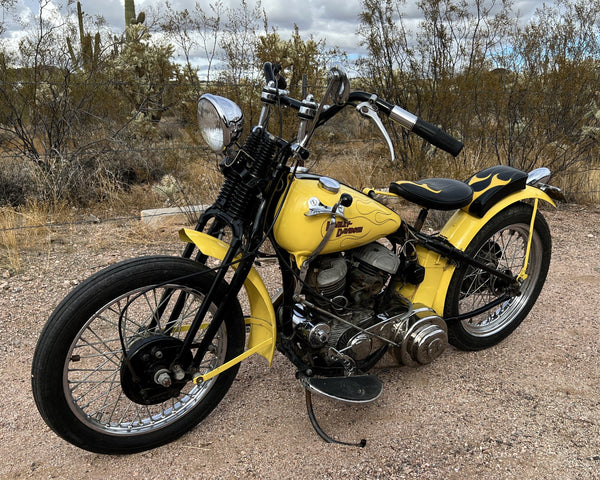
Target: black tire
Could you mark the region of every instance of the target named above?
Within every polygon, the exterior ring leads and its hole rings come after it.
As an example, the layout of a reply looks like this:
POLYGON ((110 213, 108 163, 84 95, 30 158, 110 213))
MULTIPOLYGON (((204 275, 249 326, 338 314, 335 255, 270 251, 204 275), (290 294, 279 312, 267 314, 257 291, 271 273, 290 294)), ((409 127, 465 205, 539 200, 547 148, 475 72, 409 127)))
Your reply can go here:
MULTIPOLYGON (((173 398, 152 401, 148 406, 132 400, 126 384, 127 371, 123 366, 122 340, 129 352, 134 352, 137 345, 146 345, 150 342, 162 342, 167 348, 175 342, 175 348, 179 346, 186 330, 213 281, 214 274, 198 263, 181 258, 156 256, 129 260, 113 265, 89 278, 70 293, 53 312, 41 334, 34 355, 32 367, 32 387, 36 404, 44 420, 61 437, 82 449, 105 454, 121 454, 139 452, 171 442, 195 426, 215 408, 231 386, 239 366, 231 368, 206 382, 196 385, 187 378, 180 381, 182 390, 173 398), (185 305, 173 324, 167 327, 162 320, 153 325, 153 315, 163 294, 167 290, 175 293, 167 308, 172 309, 176 294, 184 292, 185 305)), ((243 352, 245 341, 244 319, 238 301, 230 305, 227 315, 201 365, 202 372, 211 370, 243 352)), ((227 287, 225 283, 218 288, 216 298, 207 314, 207 321, 220 304, 227 287)), ((205 330, 201 328, 194 341, 200 340, 205 330)), ((135 381, 130 381, 129 390, 135 390, 135 381)))
MULTIPOLYGON (((538 212, 535 221, 527 275, 521 286, 521 294, 512 298, 480 315, 466 320, 449 322, 448 327, 449 343, 462 350, 481 350, 497 344, 509 335, 525 318, 538 298, 546 278, 551 258, 551 237, 548 225, 543 216, 538 212)), ((518 203, 508 207, 490 220, 473 239, 465 250, 466 253, 514 276, 518 275, 524 264, 530 225, 533 209, 529 204, 518 203)), ((452 277, 445 302, 444 317, 448 319, 469 312, 486 305, 504 294, 495 277, 481 270, 464 263, 457 268, 452 277)))

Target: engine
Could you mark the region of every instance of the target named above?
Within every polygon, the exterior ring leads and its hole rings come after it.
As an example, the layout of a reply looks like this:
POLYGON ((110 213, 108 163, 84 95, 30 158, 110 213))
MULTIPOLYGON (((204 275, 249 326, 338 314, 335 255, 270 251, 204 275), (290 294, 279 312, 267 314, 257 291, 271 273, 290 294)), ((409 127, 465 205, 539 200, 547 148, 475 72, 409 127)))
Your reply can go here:
POLYGON ((428 363, 441 354, 447 344, 446 324, 433 310, 421 305, 415 306, 395 292, 389 295, 385 293, 391 278, 402 276, 400 271, 406 264, 401 257, 380 243, 375 242, 347 252, 318 257, 311 265, 306 276, 306 284, 302 292, 307 300, 307 304, 297 304, 294 310, 294 322, 297 332, 308 341, 312 348, 321 348, 324 357, 348 358, 357 361, 363 360, 387 344, 386 339, 394 343, 392 353, 399 363, 414 365, 428 363))
POLYGON ((332 304, 334 308, 340 310, 348 306, 355 308, 372 308, 376 297, 382 290, 391 274, 396 273, 400 264, 400 260, 394 253, 378 243, 373 243, 349 252, 347 257, 340 254, 321 257, 312 265, 307 277, 307 283, 326 299, 314 298, 318 305, 325 305, 332 304))

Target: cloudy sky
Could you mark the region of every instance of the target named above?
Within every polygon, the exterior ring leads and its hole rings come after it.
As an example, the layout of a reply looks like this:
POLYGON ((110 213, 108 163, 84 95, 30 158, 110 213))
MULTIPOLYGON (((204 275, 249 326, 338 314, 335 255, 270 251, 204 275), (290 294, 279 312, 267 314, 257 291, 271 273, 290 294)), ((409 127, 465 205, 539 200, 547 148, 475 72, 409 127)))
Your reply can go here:
MULTIPOLYGON (((301 35, 313 34, 316 39, 324 39, 329 47, 337 46, 349 53, 359 52, 355 33, 358 26, 358 15, 361 10, 361 0, 262 0, 262 6, 266 11, 269 24, 276 27, 282 36, 288 35, 295 23, 299 27, 301 35)), ((123 30, 124 18, 123 0, 82 0, 83 10, 90 15, 102 15, 116 31, 123 30)), ((420 18, 415 1, 410 0, 404 7, 404 20, 409 28, 416 32, 420 18)), ((522 19, 528 19, 543 2, 533 0, 515 1, 515 10, 519 12, 522 19)), ((30 11, 37 12, 39 4, 37 0, 16 0, 19 16, 25 19, 30 11)), ((136 0, 136 8, 137 12, 164 4, 166 0, 136 0)), ((192 11, 197 0, 170 0, 171 5, 178 10, 186 8, 192 11)), ((4 36, 15 37, 19 35, 20 27, 5 18, 5 26, 9 30, 4 36)), ((221 0, 225 6, 239 6, 239 0, 221 0)), ((210 0, 199 0, 201 5, 209 12, 208 5, 210 0)), ((247 0, 249 5, 253 5, 255 0, 247 0)))

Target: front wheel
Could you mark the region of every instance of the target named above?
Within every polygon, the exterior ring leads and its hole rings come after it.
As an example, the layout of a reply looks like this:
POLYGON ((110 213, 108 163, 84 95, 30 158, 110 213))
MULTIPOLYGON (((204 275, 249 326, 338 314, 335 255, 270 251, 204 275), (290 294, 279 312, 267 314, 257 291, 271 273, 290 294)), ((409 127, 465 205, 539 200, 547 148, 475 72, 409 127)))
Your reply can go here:
MULTIPOLYGON (((191 382, 192 357, 212 316, 221 305, 228 284, 221 285, 190 348, 183 350, 183 340, 198 309, 213 282, 214 274, 197 262, 175 257, 146 257, 118 263, 92 276, 69 294, 54 311, 42 332, 35 351, 32 368, 32 387, 36 404, 44 420, 57 434, 80 448, 99 453, 124 454, 150 449, 172 441, 196 425, 216 407, 234 381, 238 365, 199 385, 191 382)), ((199 368, 199 373, 206 373, 242 353, 245 341, 244 320, 238 301, 231 305, 199 368)))
MULTIPOLYGON (((485 312, 465 320, 450 322, 448 326, 449 342, 458 348, 464 350, 480 350, 495 345, 508 336, 525 318, 538 298, 546 278, 551 258, 551 237, 548 224, 538 211, 533 230, 526 279, 522 282, 520 295, 512 297, 485 312)), ((530 225, 533 209, 529 204, 519 203, 506 208, 490 220, 473 239, 465 250, 465 253, 513 277, 518 275, 524 265, 529 236, 530 225)), ((492 275, 476 267, 463 263, 454 272, 445 302, 444 317, 450 318, 479 309, 504 295, 503 283, 492 275)))

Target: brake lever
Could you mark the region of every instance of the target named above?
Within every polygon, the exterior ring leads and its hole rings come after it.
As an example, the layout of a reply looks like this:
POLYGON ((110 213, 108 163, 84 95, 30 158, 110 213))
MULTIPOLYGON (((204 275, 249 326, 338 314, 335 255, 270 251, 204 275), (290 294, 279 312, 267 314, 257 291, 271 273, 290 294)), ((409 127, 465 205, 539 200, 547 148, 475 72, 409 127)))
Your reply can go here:
POLYGON ((376 125, 380 131, 383 135, 387 143, 391 156, 391 161, 394 162, 395 158, 393 144, 389 135, 377 113, 379 108, 370 101, 366 101, 357 105, 356 109, 363 117, 367 117, 371 119, 376 125))

